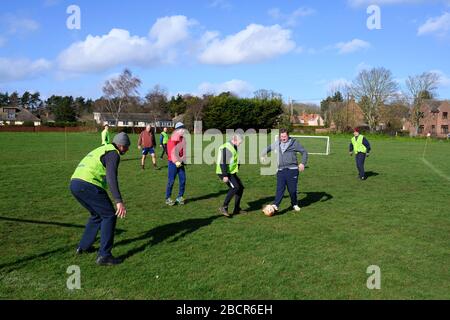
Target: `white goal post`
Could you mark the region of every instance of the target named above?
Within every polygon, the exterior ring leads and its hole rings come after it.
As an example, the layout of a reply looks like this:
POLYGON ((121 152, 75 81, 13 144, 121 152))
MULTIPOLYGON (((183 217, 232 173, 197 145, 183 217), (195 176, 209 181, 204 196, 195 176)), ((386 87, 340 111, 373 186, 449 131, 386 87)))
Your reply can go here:
MULTIPOLYGON (((293 135, 289 135, 290 137, 297 138, 306 138, 321 139, 325 139, 326 141, 326 145, 325 152, 308 152, 308 154, 315 155, 329 155, 330 153, 330 137, 328 136, 311 136, 293 135)), ((278 140, 278 135, 275 136, 275 141, 278 140)))

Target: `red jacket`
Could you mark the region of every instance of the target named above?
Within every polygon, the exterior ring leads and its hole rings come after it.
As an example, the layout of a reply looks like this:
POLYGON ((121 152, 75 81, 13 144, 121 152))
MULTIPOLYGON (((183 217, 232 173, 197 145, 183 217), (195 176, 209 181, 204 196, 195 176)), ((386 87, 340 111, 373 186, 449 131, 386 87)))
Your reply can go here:
POLYGON ((169 140, 167 145, 168 151, 168 160, 174 163, 178 161, 183 162, 185 161, 185 156, 186 158, 185 152, 186 142, 182 135, 181 135, 176 132, 174 132, 169 140))
POLYGON ((154 147, 154 138, 152 132, 148 132, 145 130, 141 132, 141 133, 138 140, 138 145, 144 148, 147 148, 154 147))

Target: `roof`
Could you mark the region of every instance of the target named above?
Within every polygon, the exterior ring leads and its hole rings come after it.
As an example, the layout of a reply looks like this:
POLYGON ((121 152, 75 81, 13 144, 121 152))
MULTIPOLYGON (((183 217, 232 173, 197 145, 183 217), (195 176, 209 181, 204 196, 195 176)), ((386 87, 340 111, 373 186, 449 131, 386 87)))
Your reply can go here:
MULTIPOLYGON (((149 113, 121 113, 119 118, 118 121, 147 122, 154 122, 155 120, 153 116, 149 113)), ((104 121, 115 121, 115 117, 110 113, 98 113, 100 114, 100 118, 104 121)), ((156 121, 162 122, 163 121, 171 121, 173 120, 165 119, 157 119, 156 121)))
POLYGON ((0 120, 5 121, 31 121, 36 122, 34 121, 39 121, 41 120, 34 115, 28 110, 21 107, 2 107, 2 109, 0 115, 0 120), (8 118, 8 114, 3 110, 5 109, 15 109, 15 117, 14 119, 10 119, 8 118))

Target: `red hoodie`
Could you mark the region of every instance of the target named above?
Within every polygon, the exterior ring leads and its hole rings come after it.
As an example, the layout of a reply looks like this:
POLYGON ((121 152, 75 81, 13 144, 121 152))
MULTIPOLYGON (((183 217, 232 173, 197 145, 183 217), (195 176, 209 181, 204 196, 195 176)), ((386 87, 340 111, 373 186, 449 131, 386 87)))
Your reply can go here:
POLYGON ((182 135, 179 132, 175 131, 170 138, 167 145, 168 151, 168 160, 174 163, 178 161, 183 162, 185 161, 185 150, 186 144, 185 140, 182 135))

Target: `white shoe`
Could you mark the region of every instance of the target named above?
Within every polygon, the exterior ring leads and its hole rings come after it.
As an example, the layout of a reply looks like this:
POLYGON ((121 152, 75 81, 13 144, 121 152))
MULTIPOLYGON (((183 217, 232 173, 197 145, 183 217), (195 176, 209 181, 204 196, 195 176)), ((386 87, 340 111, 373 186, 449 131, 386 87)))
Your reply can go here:
POLYGON ((292 207, 294 208, 293 209, 297 212, 298 212, 302 209, 297 205, 296 205, 292 207))
POLYGON ((278 207, 274 204, 272 204, 273 209, 276 211, 278 211, 278 207))

